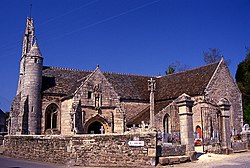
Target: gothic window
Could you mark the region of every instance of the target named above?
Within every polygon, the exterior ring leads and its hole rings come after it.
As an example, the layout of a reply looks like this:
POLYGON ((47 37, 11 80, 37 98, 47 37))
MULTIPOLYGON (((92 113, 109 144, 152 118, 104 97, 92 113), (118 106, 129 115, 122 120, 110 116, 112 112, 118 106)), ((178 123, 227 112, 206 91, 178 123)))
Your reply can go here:
POLYGON ((56 104, 52 104, 48 106, 46 110, 46 118, 45 127, 46 129, 50 129, 57 128, 57 122, 58 118, 57 120, 58 112, 58 106, 56 104))
POLYGON ((171 132, 171 120, 169 115, 167 114, 166 114, 163 121, 164 132, 170 134, 171 132))

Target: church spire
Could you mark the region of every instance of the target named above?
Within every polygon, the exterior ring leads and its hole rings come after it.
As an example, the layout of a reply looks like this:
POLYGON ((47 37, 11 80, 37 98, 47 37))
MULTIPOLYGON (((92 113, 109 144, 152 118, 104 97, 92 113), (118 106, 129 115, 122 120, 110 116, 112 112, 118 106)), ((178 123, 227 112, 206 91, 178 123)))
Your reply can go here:
POLYGON ((23 40, 22 53, 22 57, 28 54, 33 44, 34 36, 34 30, 33 19, 30 17, 28 17, 26 23, 26 27, 24 36, 23 40))

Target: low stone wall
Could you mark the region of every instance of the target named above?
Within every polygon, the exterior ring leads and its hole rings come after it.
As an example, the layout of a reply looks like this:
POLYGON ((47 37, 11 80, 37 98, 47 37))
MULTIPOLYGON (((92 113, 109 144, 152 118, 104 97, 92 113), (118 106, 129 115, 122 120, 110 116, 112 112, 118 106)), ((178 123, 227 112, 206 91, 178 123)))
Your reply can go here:
POLYGON ((248 149, 248 142, 232 142, 232 148, 234 152, 241 152, 249 150, 248 149))
POLYGON ((4 155, 12 157, 41 161, 56 163, 67 164, 71 163, 83 166, 114 166, 116 167, 120 165, 125 166, 143 166, 155 164, 156 154, 156 134, 154 133, 139 135, 97 135, 61 136, 5 136, 4 151, 4 155), (127 143, 134 140, 136 136, 136 140, 144 141, 144 145, 137 147, 133 147, 133 145, 127 143))
POLYGON ((185 155, 186 151, 186 146, 184 145, 173 145, 163 144, 161 147, 161 152, 160 156, 181 156, 185 155))

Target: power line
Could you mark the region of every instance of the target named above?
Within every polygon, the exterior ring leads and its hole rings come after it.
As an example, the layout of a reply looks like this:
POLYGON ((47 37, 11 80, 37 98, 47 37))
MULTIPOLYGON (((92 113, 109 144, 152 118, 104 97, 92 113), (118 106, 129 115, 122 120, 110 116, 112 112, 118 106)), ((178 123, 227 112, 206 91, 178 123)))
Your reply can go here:
POLYGON ((49 38, 51 39, 47 39, 47 41, 52 40, 66 36, 70 35, 74 33, 78 32, 82 30, 84 30, 97 25, 114 19, 127 14, 135 11, 146 7, 153 4, 157 3, 162 0, 156 0, 151 2, 150 2, 137 7, 131 9, 121 13, 107 18, 96 22, 85 26, 74 30, 70 32, 64 34, 60 36, 49 38))
MULTIPOLYGON (((152 5, 162 0, 154 0, 156 1, 149 2, 134 8, 128 10, 120 13, 116 15, 103 19, 94 23, 90 24, 87 25, 71 31, 62 35, 57 36, 50 38, 47 39, 47 41, 53 40, 59 38, 70 35, 77 32, 84 30, 97 25, 100 24, 104 23, 122 16, 127 14, 138 10, 146 7, 150 5, 152 5)), ((59 18, 74 12, 78 10, 88 6, 100 0, 94 0, 79 7, 71 10, 65 13, 54 17, 44 22, 37 26, 41 26, 46 24, 59 18)), ((14 43, 11 43, 11 45, 0 46, 2 47, 6 47, 11 46, 8 48, 16 49, 19 47, 12 45, 14 43)), ((16 43, 20 43, 22 41, 20 40, 16 43)), ((7 55, 11 55, 13 54, 9 54, 7 55)), ((4 57, 6 56, 1 56, 4 57)), ((45 40, 46 42, 46 39, 45 40)))
MULTIPOLYGON (((62 17, 72 13, 83 8, 88 6, 100 0, 94 0, 92 1, 82 5, 67 12, 63 14, 53 17, 42 23, 37 25, 36 27, 42 26, 49 23, 50 22, 62 17)), ((5 50, 5 52, 11 49, 7 49, 9 48, 13 49, 15 48, 19 48, 15 45, 18 44, 16 43, 21 44, 22 40, 19 40, 15 42, 6 43, 8 44, 5 43, 4 45, 0 46, 0 49, 5 50)), ((30 19, 31 18, 32 10, 32 4, 30 4, 29 15, 30 19)))
POLYGON ((100 0, 95 0, 90 2, 89 2, 83 5, 73 9, 65 13, 54 17, 49 19, 46 21, 42 23, 37 25, 38 27, 48 23, 62 17, 72 13, 83 8, 88 6, 100 0))

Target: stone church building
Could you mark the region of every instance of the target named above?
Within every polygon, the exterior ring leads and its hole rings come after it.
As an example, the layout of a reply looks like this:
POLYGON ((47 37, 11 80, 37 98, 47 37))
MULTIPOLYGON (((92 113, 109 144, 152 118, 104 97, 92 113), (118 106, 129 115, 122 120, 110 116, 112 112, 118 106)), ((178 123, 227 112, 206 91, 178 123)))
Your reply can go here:
POLYGON ((23 41, 18 87, 16 95, 11 106, 10 134, 16 135, 25 134, 58 134, 63 135, 86 134, 98 134, 125 133, 132 127, 152 127, 165 133, 176 135, 180 132, 180 125, 177 105, 176 102, 179 96, 184 95, 190 96, 193 103, 190 110, 193 112, 193 126, 194 132, 198 132, 200 136, 204 135, 213 136, 217 133, 221 132, 221 114, 218 102, 223 100, 229 104, 230 108, 229 113, 230 131, 240 132, 242 127, 243 122, 242 101, 241 94, 223 59, 219 62, 203 66, 189 70, 164 76, 149 76, 124 74, 109 72, 102 72, 98 66, 92 71, 52 67, 43 65, 43 59, 47 58, 41 54, 37 41, 35 38, 34 27, 32 18, 27 18, 26 28, 23 41))

